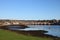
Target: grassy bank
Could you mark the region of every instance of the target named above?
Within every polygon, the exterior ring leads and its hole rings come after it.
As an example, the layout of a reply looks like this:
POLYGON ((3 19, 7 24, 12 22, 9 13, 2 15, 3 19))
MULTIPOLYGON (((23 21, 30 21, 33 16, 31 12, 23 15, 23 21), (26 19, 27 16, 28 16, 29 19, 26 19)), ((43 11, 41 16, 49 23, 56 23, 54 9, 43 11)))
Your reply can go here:
POLYGON ((0 30, 0 40, 53 40, 50 38, 43 37, 45 38, 39 37, 27 36, 26 35, 18 34, 17 33, 6 30, 0 30))

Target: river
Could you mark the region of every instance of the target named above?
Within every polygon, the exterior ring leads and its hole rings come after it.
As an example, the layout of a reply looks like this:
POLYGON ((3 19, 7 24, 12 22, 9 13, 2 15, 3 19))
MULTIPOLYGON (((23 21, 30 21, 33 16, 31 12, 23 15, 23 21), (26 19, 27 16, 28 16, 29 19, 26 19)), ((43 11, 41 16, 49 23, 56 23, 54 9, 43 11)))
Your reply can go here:
POLYGON ((22 30, 26 31, 35 30, 44 30, 49 32, 45 33, 46 34, 55 36, 60 37, 60 25, 28 25, 28 28, 23 28, 25 29, 20 28, 16 28, 16 26, 8 28, 11 30, 22 30))

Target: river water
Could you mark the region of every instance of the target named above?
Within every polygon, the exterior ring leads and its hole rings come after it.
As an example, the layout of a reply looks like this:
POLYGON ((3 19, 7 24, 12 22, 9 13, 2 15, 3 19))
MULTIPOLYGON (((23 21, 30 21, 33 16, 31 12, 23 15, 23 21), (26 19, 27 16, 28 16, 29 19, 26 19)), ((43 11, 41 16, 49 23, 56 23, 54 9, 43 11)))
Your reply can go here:
POLYGON ((28 25, 29 28, 22 29, 20 28, 16 28, 16 26, 10 28, 8 29, 15 30, 22 30, 26 31, 35 30, 44 30, 49 32, 45 33, 46 34, 47 34, 60 37, 60 25, 28 25))

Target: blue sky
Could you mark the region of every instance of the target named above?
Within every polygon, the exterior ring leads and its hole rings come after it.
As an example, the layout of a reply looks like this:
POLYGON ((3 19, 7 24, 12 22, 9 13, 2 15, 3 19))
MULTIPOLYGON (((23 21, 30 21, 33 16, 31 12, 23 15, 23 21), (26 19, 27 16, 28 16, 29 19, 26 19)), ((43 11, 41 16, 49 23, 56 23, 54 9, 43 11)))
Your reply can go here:
POLYGON ((44 20, 51 19, 60 19, 60 0, 0 0, 0 19, 15 19, 28 20, 43 20, 46 19, 44 20))

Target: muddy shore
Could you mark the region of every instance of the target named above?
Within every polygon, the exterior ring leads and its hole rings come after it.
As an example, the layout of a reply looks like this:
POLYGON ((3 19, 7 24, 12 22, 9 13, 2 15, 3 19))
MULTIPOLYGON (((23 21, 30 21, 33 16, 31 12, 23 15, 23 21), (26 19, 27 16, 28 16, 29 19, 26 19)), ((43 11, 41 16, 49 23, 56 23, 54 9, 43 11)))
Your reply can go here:
POLYGON ((15 32, 19 34, 21 34, 29 36, 39 37, 43 37, 52 38, 54 40, 60 40, 60 37, 49 35, 43 33, 45 33, 49 31, 39 30, 32 31, 28 31, 18 30, 20 31, 15 30, 11 30, 9 31, 15 32))

